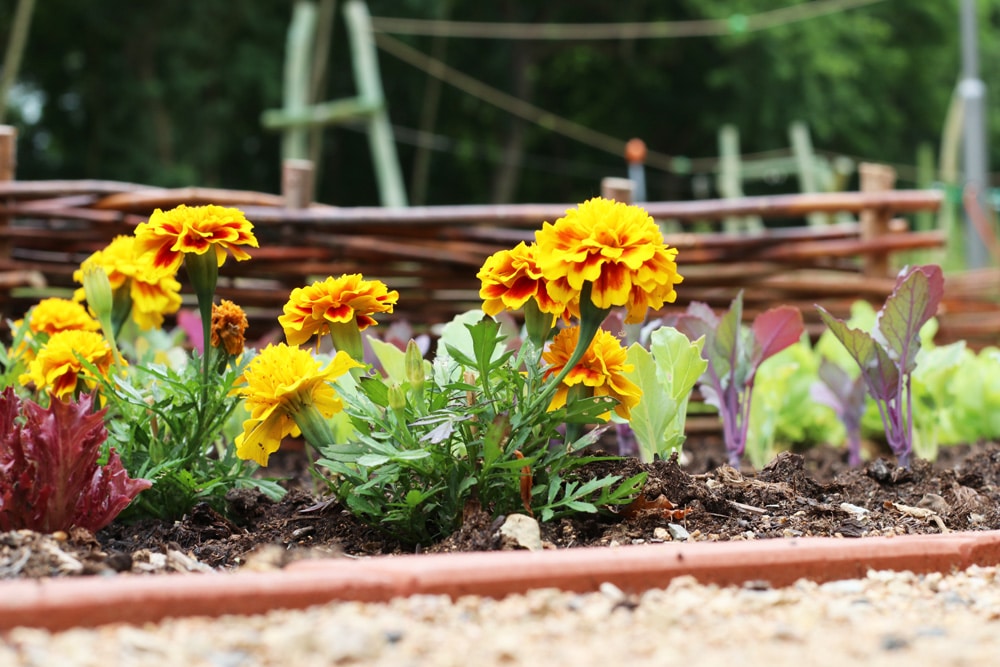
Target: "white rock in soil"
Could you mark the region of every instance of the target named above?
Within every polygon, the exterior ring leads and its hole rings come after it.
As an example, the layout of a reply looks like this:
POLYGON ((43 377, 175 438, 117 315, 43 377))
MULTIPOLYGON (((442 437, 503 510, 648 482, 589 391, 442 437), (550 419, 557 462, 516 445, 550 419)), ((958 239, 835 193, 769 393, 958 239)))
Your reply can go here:
POLYGON ((669 533, 674 540, 685 541, 690 538, 690 534, 684 527, 678 524, 668 523, 668 529, 669 533))
POLYGON ((512 514, 507 516, 499 531, 505 548, 515 548, 519 547, 533 551, 537 551, 543 549, 539 524, 534 518, 521 514, 512 514))

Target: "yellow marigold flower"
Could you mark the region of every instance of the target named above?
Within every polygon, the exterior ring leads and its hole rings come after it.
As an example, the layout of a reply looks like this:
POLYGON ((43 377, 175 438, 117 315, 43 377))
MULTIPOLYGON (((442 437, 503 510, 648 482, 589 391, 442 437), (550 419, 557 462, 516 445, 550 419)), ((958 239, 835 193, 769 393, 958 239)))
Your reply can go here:
POLYGON ((240 458, 253 460, 266 467, 269 455, 278 450, 282 439, 289 435, 297 436, 302 432, 296 422, 296 414, 313 409, 327 419, 344 408, 342 402, 330 383, 359 364, 342 352, 338 352, 332 361, 324 368, 309 351, 281 344, 269 345, 250 362, 233 393, 243 397, 251 417, 243 423, 244 432, 235 440, 237 454, 240 458))
MULTIPOLYGON (((603 329, 598 331, 583 357, 567 375, 553 397, 549 409, 558 409, 566 404, 570 388, 579 385, 585 386, 591 396, 609 396, 618 400, 614 410, 621 418, 628 419, 632 408, 638 404, 642 395, 641 389, 625 377, 625 373, 631 372, 635 367, 627 362, 627 351, 613 335, 603 329)), ((577 345, 579 334, 579 327, 565 328, 557 334, 548 349, 541 356, 549 366, 546 372, 547 377, 558 374, 569 360, 577 345)), ((606 420, 610 417, 610 412, 601 416, 606 420)))
POLYGON ((568 302, 574 295, 579 295, 586 281, 592 284, 591 300, 599 310, 624 305, 627 310, 626 323, 642 322, 648 308, 660 309, 665 302, 673 302, 676 298, 674 286, 682 281, 675 261, 677 250, 666 245, 655 221, 641 208, 601 198, 594 198, 569 211, 553 224, 546 222, 536 234, 538 264, 543 276, 549 283, 549 292, 554 299, 568 302))
POLYGON ((99 323, 92 317, 81 304, 67 299, 57 298, 45 298, 33 307, 29 315, 29 325, 30 331, 36 334, 43 333, 50 335, 63 331, 73 330, 90 331, 98 331, 100 327, 99 323))
POLYGON ((228 355, 234 357, 242 354, 245 344, 244 334, 248 326, 248 320, 243 310, 233 302, 223 299, 218 306, 213 304, 212 312, 211 333, 211 345, 216 348, 223 347, 228 355))
POLYGON ((153 253, 153 267, 176 271, 182 262, 185 254, 203 255, 213 249, 219 268, 223 265, 229 251, 238 262, 249 259, 250 255, 239 246, 259 247, 257 240, 252 232, 253 226, 238 209, 214 205, 196 206, 190 207, 183 204, 166 212, 156 209, 146 223, 139 224, 134 231, 139 254, 153 253))
POLYGON ((512 249, 499 251, 487 258, 477 275, 481 283, 479 295, 484 301, 483 311, 492 317, 504 310, 518 310, 530 299, 535 300, 541 312, 562 316, 565 321, 578 314, 575 310, 579 303, 568 304, 553 298, 537 263, 537 245, 522 242, 512 249))
POLYGON ((96 367, 102 376, 106 376, 114 361, 112 348, 102 335, 91 331, 69 330, 54 334, 42 348, 29 366, 28 372, 20 376, 19 380, 22 385, 33 383, 38 391, 47 390, 54 396, 62 398, 76 390, 79 382, 83 381, 88 389, 93 389, 98 380, 83 367, 82 358, 96 367))
POLYGON ((361 274, 346 274, 338 278, 329 277, 324 281, 318 281, 309 286, 293 289, 279 319, 289 345, 299 345, 306 342, 314 335, 322 336, 330 332, 332 324, 356 324, 359 332, 378 322, 370 316, 377 313, 392 313, 399 296, 397 290, 389 291, 383 282, 376 280, 368 281, 363 279, 361 274))
MULTIPOLYGON (((107 274, 112 289, 117 295, 120 290, 128 289, 128 296, 131 300, 131 316, 141 329, 148 330, 162 326, 164 316, 176 313, 181 305, 180 284, 175 277, 176 268, 154 268, 153 256, 149 254, 140 255, 135 236, 118 236, 105 248, 94 253, 82 262, 80 268, 73 275, 75 281, 82 283, 85 272, 92 266, 100 266, 107 274)), ((84 289, 79 289, 74 298, 81 300, 85 299, 84 289)))

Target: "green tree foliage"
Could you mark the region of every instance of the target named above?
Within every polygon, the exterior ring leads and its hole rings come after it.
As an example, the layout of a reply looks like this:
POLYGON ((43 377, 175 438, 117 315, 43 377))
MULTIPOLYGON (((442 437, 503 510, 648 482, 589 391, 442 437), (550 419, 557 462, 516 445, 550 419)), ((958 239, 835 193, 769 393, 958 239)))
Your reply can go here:
MULTIPOLYGON (((561 117, 623 141, 636 135, 660 153, 694 157, 715 156, 717 128, 728 122, 739 127, 744 152, 788 147, 788 123, 806 120, 818 148, 887 162, 912 163, 918 142, 938 143, 959 68, 958 2, 886 1, 760 31, 701 37, 591 41, 514 41, 453 38, 443 45, 432 36, 393 36, 425 54, 436 53, 459 71, 561 117)), ((250 3, 168 0, 151 4, 111 0, 95 3, 50 0, 37 8, 21 73, 21 94, 43 102, 39 117, 11 115, 21 129, 19 178, 106 178, 169 186, 200 185, 278 191, 280 136, 260 128, 261 111, 280 106, 286 32, 293 3, 263 0, 250 3)), ((502 201, 576 201, 595 194, 601 176, 625 174, 621 156, 581 144, 444 84, 431 132, 436 137, 426 199, 430 204, 502 201)), ((804 0, 634 0, 628 3, 441 0, 369 0, 371 15, 498 22, 602 23, 644 21, 730 20, 808 2, 804 0)), ((354 128, 327 128, 318 194, 320 200, 348 205, 378 203, 365 136, 354 128)), ((410 179, 415 153, 412 130, 420 127, 428 75, 383 51, 379 57, 392 123, 410 131, 397 136, 404 177, 410 179)), ((993 38, 1000 18, 1000 0, 979 2, 982 75, 994 100, 1000 93, 1000 41, 993 38)), ((337 16, 326 87, 328 100, 355 95, 342 16, 337 16)), ((649 169, 649 197, 659 199, 691 197, 690 176, 649 169)), ((15 2, 0 3, 0 35, 7 35, 15 2)), ((1000 131, 1000 106, 991 105, 993 137, 1000 131)))

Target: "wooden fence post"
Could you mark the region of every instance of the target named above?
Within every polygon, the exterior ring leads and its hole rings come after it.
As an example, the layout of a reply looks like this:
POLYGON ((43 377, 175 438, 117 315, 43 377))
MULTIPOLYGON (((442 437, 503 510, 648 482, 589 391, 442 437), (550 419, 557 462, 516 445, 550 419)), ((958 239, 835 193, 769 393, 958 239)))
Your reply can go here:
POLYGON ((313 177, 314 165, 311 160, 287 158, 282 161, 282 195, 285 201, 285 208, 296 209, 308 208, 314 199, 313 185, 314 181, 313 177))
MULTIPOLYGON (((896 174, 894 169, 886 165, 871 163, 860 163, 859 168, 860 192, 878 192, 894 189, 896 174)), ((890 208, 883 208, 861 210, 859 217, 861 240, 867 242, 889 233, 893 212, 890 208)), ((863 272, 866 276, 877 277, 891 277, 888 253, 867 253, 863 260, 863 272)))
POLYGON ((635 183, 629 179, 617 177, 604 177, 601 182, 601 196, 606 199, 612 199, 619 202, 627 204, 633 204, 635 189, 635 183))
MULTIPOLYGON (((0 182, 11 181, 15 179, 16 169, 16 145, 17 131, 15 127, 7 125, 0 125, 0 182)), ((0 261, 8 261, 11 257, 11 243, 9 237, 4 236, 0 238, 0 261)), ((6 216, 0 216, 0 227, 5 228, 10 226, 10 218, 6 216)))

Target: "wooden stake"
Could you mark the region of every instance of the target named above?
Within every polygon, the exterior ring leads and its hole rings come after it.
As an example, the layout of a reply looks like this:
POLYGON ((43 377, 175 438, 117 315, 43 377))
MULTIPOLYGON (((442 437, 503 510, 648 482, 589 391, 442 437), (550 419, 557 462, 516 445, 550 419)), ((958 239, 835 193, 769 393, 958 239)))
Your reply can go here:
MULTIPOLYGON (((16 144, 17 130, 13 126, 4 125, 0 127, 0 183, 8 182, 15 180, 16 166, 16 144)), ((7 262, 11 257, 11 246, 9 238, 4 236, 0 238, 0 261, 7 262)), ((11 218, 3 215, 0 219, 0 230, 6 231, 9 227, 11 218)))
MULTIPOLYGON (((859 167, 861 192, 880 192, 893 190, 897 172, 890 166, 872 163, 862 163, 859 167)), ((871 242, 888 233, 894 211, 887 207, 865 209, 860 212, 861 240, 865 242, 871 242)), ((863 273, 867 276, 878 277, 890 276, 889 256, 885 253, 873 253, 864 255, 863 273)))
POLYGON ((601 182, 601 196, 606 199, 612 199, 619 202, 627 204, 633 203, 635 188, 635 184, 632 180, 618 177, 604 177, 601 182))
POLYGON ((282 163, 282 193, 286 208, 295 209, 308 208, 313 200, 313 176, 314 166, 312 161, 303 159, 285 158, 282 163))

